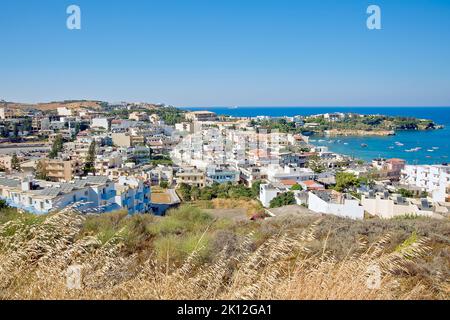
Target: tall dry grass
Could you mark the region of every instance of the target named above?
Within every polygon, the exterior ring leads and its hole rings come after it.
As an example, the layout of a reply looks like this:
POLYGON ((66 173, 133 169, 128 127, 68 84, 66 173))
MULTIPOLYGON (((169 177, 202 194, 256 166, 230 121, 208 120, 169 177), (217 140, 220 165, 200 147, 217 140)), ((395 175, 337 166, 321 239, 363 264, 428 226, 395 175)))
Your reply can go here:
POLYGON ((375 244, 358 243, 359 251, 337 261, 327 250, 326 239, 320 253, 312 253, 307 246, 315 240, 315 225, 294 236, 280 235, 272 237, 255 249, 252 244, 252 235, 247 235, 230 256, 225 247, 210 264, 198 263, 197 250, 180 266, 173 266, 168 258, 164 264, 151 257, 143 261, 135 254, 123 255, 124 229, 118 232, 105 243, 92 236, 78 238, 84 219, 69 208, 47 217, 43 223, 29 224, 20 218, 0 225, 0 299, 7 299, 407 299, 446 298, 448 293, 448 282, 443 281, 437 293, 431 294, 429 288, 411 278, 407 273, 416 258, 427 252, 426 239, 418 239, 390 253, 385 252, 385 243, 390 239, 387 235, 375 244), (70 265, 80 265, 82 269, 82 288, 69 290, 66 284, 66 271, 70 265), (372 289, 367 285, 368 271, 374 265, 379 267, 381 274, 379 289, 372 289))

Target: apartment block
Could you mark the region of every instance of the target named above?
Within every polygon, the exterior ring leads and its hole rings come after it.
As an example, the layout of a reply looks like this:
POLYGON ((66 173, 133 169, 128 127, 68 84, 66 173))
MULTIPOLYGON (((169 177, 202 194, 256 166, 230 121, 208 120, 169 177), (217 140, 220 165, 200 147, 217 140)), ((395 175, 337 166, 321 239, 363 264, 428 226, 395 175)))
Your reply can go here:
POLYGON ((117 206, 124 209, 128 211, 128 214, 147 213, 151 212, 151 188, 149 183, 145 183, 140 179, 133 177, 129 177, 121 176, 115 184, 116 195, 115 198, 115 202, 117 206))
POLYGON ((191 121, 197 121, 201 122, 208 121, 215 121, 217 120, 217 116, 216 113, 208 111, 194 111, 196 112, 192 112, 186 113, 185 118, 186 120, 191 121))
POLYGON ((186 184, 197 187, 202 188, 206 186, 206 176, 205 172, 202 171, 193 167, 189 167, 187 168, 183 168, 179 170, 176 174, 176 181, 177 185, 179 185, 183 183, 186 184))
POLYGON ((406 165, 401 174, 401 179, 400 181, 402 184, 420 188, 430 194, 434 201, 441 202, 446 202, 449 197, 448 189, 450 185, 450 166, 446 165, 406 165))
POLYGON ((82 174, 83 165, 81 161, 77 160, 48 159, 42 159, 46 172, 47 176, 50 181, 59 182, 67 182, 82 174))
POLYGON ((13 179, 0 177, 0 198, 6 201, 8 205, 31 213, 40 214, 46 214, 53 210, 57 210, 62 209, 70 205, 77 203, 79 211, 90 212, 107 212, 116 209, 113 205, 115 193, 114 188, 114 184, 105 177, 89 177, 82 179, 74 180, 67 183, 59 183, 28 179, 13 179))
POLYGON ((141 145, 145 144, 145 139, 143 136, 139 135, 133 135, 129 133, 114 133, 113 132, 112 137, 113 144, 119 147, 132 147, 137 145, 141 145))

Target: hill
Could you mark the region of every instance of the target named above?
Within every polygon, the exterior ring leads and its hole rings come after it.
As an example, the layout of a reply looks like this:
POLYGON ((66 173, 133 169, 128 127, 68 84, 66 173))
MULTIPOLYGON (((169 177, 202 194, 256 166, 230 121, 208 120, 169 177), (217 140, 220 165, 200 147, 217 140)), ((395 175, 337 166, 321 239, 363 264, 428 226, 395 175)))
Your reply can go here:
POLYGON ((232 299, 448 299, 450 272, 449 267, 450 257, 449 244, 450 222, 427 219, 409 219, 355 221, 329 216, 320 217, 308 214, 287 215, 262 221, 233 221, 226 218, 216 218, 195 207, 180 207, 164 218, 147 215, 128 216, 122 212, 86 217, 74 213, 70 208, 48 216, 33 216, 19 213, 12 209, 3 209, 0 217, 0 299, 7 299, 232 299), (67 270, 69 266, 79 266, 81 273, 79 290, 67 289, 67 270))
POLYGON ((91 109, 99 109, 103 106, 104 102, 100 101, 80 100, 69 100, 65 101, 31 104, 20 103, 16 102, 10 102, 2 101, 1 106, 13 109, 17 109, 28 110, 32 109, 44 111, 56 111, 60 107, 65 107, 69 109, 77 109, 83 107, 91 109))

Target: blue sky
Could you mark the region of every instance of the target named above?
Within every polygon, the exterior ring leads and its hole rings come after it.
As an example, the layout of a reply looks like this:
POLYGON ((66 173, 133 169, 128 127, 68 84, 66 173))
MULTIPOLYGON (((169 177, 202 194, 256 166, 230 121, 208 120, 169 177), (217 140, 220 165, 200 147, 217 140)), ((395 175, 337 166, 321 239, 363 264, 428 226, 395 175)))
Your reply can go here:
POLYGON ((450 106, 450 1, 446 0, 161 0, 70 0, 0 0, 0 99, 29 102, 69 99, 98 99, 110 101, 137 101, 162 102, 179 106, 220 106, 224 105, 265 106, 450 106), (66 8, 72 4, 80 5, 82 13, 82 30, 71 31, 66 28, 66 8), (380 5, 382 12, 382 30, 371 31, 366 28, 366 9, 371 4, 380 5))

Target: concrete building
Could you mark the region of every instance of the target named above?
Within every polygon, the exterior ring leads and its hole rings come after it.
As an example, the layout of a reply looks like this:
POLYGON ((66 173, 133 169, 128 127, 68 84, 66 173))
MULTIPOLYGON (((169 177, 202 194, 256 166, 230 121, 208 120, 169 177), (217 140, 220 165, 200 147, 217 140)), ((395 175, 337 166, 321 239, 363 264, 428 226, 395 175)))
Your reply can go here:
POLYGON ((197 121, 201 122, 208 121, 215 121, 217 120, 217 116, 216 113, 208 111, 196 111, 192 112, 186 113, 185 118, 186 120, 191 121, 197 121))
POLYGON ((238 168, 240 172, 240 178, 243 183, 247 186, 250 187, 252 186, 254 182, 259 181, 266 180, 267 178, 267 172, 265 167, 256 165, 239 165, 238 168))
POLYGON ((179 123, 175 124, 175 129, 180 132, 193 133, 194 133, 194 123, 190 122, 181 122, 183 123, 179 123))
POLYGON ((262 203, 264 207, 269 208, 270 206, 270 202, 279 195, 281 194, 289 191, 289 187, 283 184, 279 183, 270 183, 266 184, 261 184, 260 187, 259 201, 262 203))
POLYGON ((119 147, 132 147, 137 145, 141 145, 145 144, 145 139, 143 136, 137 135, 133 135, 129 133, 114 133, 113 132, 112 137, 113 144, 119 147))
POLYGON ((206 171, 206 177, 208 184, 217 183, 226 183, 228 182, 235 183, 239 182, 240 176, 240 172, 237 170, 235 170, 225 166, 209 166, 206 171))
POLYGON ((129 177, 121 176, 118 180, 114 185, 116 193, 115 198, 115 202, 118 207, 127 210, 128 214, 147 213, 151 213, 151 189, 150 184, 145 183, 140 179, 133 177, 129 177))
POLYGON ((173 171, 172 167, 159 165, 151 170, 150 172, 152 185, 158 185, 162 182, 167 182, 170 187, 172 185, 174 180, 173 171))
POLYGON ((0 198, 6 201, 8 205, 36 214, 46 214, 53 210, 59 210, 76 203, 80 204, 78 210, 88 212, 107 212, 115 209, 113 202, 115 194, 114 188, 114 184, 105 177, 89 177, 64 183, 57 183, 37 180, 25 179, 11 179, 0 177, 0 198))
POLYGON ((302 168, 292 165, 286 166, 282 166, 274 164, 268 165, 267 172, 268 180, 271 182, 280 182, 284 180, 293 180, 297 182, 305 181, 310 180, 315 180, 317 175, 310 169, 306 168, 302 168))
POLYGON ((404 169, 402 170, 400 183, 407 186, 411 186, 420 188, 424 191, 428 192, 434 201, 439 202, 447 202, 449 198, 448 190, 450 186, 450 166, 446 165, 406 165, 404 169))
POLYGON ((45 168, 47 176, 50 181, 59 182, 67 182, 72 180, 76 177, 82 175, 83 172, 82 169, 83 164, 81 160, 73 160, 51 159, 42 159, 43 164, 45 168))
POLYGON ((114 168, 120 168, 123 163, 123 159, 121 154, 117 152, 113 152, 115 153, 101 154, 96 156, 95 164, 94 165, 96 174, 101 175, 106 175, 108 174, 108 170, 114 168))
POLYGON ((279 154, 280 164, 281 165, 294 165, 300 168, 301 168, 305 167, 308 161, 310 155, 299 153, 286 152, 284 153, 279 154))
POLYGON ((61 116, 73 116, 73 110, 66 107, 58 107, 57 110, 58 115, 61 116))
POLYGON ((405 215, 420 216, 433 217, 438 216, 434 213, 432 204, 426 199, 407 199, 399 195, 391 195, 387 192, 383 193, 377 193, 369 192, 369 193, 362 195, 361 203, 365 211, 372 215, 387 219, 405 215))
POLYGON ((140 121, 149 121, 149 117, 147 113, 143 112, 132 112, 129 116, 129 120, 140 121))
POLYGON ((185 184, 202 188, 206 186, 206 176, 205 172, 198 169, 194 167, 184 167, 186 168, 181 168, 176 174, 176 181, 177 185, 179 185, 183 183, 185 184))
POLYGON ((336 215, 337 216, 360 220, 364 219, 364 209, 359 203, 359 201, 345 194, 340 193, 333 190, 325 190, 323 191, 315 191, 309 192, 308 197, 308 208, 313 211, 319 213, 336 215))
POLYGON ((94 128, 101 128, 107 130, 111 129, 110 128, 110 120, 106 118, 94 118, 93 120, 92 118, 91 127, 94 128))
POLYGON ((392 158, 394 159, 374 159, 372 162, 372 167, 376 168, 379 172, 379 178, 384 179, 388 179, 394 181, 398 181, 401 175, 401 171, 405 168, 406 161, 402 159, 392 158))

